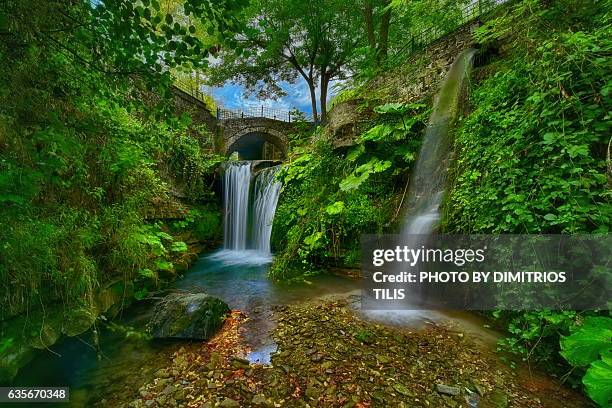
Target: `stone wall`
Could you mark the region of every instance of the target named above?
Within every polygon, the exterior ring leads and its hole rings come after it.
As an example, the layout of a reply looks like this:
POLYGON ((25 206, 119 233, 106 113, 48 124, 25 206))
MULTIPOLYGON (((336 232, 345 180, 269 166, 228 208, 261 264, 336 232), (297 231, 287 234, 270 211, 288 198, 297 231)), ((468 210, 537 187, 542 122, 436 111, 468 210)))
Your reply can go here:
MULTIPOLYGON (((185 112, 189 114, 192 119, 192 125, 198 126, 203 125, 214 135, 217 130, 217 119, 205 104, 201 101, 176 87, 172 87, 172 91, 175 95, 174 102, 176 114, 179 116, 185 112)), ((208 149, 216 147, 209 145, 209 140, 205 138, 192 126, 191 134, 199 140, 200 140, 202 148, 208 149)))
POLYGON ((462 50, 474 46, 471 34, 476 25, 465 25, 459 30, 441 38, 433 43, 423 50, 410 56, 395 69, 384 73, 365 84, 359 93, 361 97, 336 104, 330 113, 327 130, 333 137, 335 147, 349 146, 355 143, 356 138, 365 130, 373 116, 373 108, 378 105, 391 102, 411 103, 421 101, 431 102, 450 66, 462 50))

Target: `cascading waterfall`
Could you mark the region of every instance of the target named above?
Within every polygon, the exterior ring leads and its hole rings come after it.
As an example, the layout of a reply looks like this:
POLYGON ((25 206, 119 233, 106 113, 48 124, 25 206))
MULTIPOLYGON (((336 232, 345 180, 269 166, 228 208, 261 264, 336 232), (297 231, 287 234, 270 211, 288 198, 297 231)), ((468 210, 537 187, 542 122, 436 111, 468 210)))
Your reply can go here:
POLYGON ((262 170, 257 176, 254 189, 253 219, 252 230, 252 245, 255 250, 267 254, 271 254, 270 241, 273 220, 282 185, 275 177, 276 173, 280 169, 280 165, 262 170))
MULTIPOLYGON (((433 110, 426 129, 421 149, 410 182, 410 186, 406 212, 407 216, 401 231, 401 238, 402 244, 412 248, 419 248, 427 243, 428 237, 435 231, 441 217, 440 210, 445 190, 452 142, 449 130, 458 113, 462 91, 465 81, 469 76, 476 50, 472 49, 466 49, 458 56, 450 68, 436 97, 433 110)), ((410 300, 415 305, 420 303, 422 305, 425 300, 420 287, 415 287, 410 300)), ((418 265, 413 268, 417 271, 418 265)))
POLYGON ((224 249, 231 250, 244 250, 247 248, 248 228, 249 192, 251 176, 251 162, 237 162, 235 163, 228 163, 225 169, 224 181, 223 185, 224 189, 224 203, 225 211, 224 234, 224 249))
MULTIPOLYGON (((432 233, 437 226, 440 219, 440 206, 443 200, 451 150, 451 138, 449 132, 450 126, 457 115, 463 86, 471 70, 475 49, 466 49, 458 56, 450 68, 437 96, 434 103, 434 108, 424 135, 423 143, 412 176, 407 203, 407 216, 401 234, 405 241, 410 241, 409 236, 414 234, 427 235, 432 233)), ((420 247, 421 242, 410 242, 416 248, 420 247)))
POLYGON ((234 251, 254 250, 259 255, 266 257, 271 256, 270 240, 272 224, 282 184, 274 177, 281 166, 270 167, 262 170, 253 177, 251 162, 233 162, 226 165, 223 182, 225 215, 224 226, 224 249, 234 251), (251 190, 252 180, 254 180, 252 191, 253 193, 251 198, 251 190))

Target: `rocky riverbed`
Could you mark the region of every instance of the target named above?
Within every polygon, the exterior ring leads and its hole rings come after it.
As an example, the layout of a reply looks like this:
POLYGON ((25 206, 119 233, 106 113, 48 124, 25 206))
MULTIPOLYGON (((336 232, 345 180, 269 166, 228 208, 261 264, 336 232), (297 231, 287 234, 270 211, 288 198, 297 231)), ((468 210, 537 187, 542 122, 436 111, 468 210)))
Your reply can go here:
POLYGON ((270 365, 254 365, 244 358, 249 351, 243 340, 243 324, 249 317, 235 310, 219 333, 209 342, 176 347, 167 357, 167 366, 155 370, 152 379, 136 390, 110 395, 96 406, 151 407, 342 407, 472 407, 492 408, 519 407, 586 407, 586 403, 580 396, 549 380, 545 381, 512 370, 501 362, 499 356, 475 346, 467 336, 449 331, 437 325, 417 332, 387 327, 363 320, 349 306, 347 300, 329 300, 285 307, 276 312, 277 327, 272 335, 279 346, 270 365))

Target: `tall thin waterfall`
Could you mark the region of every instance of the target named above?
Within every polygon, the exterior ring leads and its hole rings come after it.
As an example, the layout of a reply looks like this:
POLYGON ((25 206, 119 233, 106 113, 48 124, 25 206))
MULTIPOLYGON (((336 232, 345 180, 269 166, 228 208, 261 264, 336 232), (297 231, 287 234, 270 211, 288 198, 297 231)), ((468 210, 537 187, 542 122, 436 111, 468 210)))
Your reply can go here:
POLYGON ((224 227, 224 249, 237 251, 254 250, 260 255, 267 257, 271 256, 270 239, 273 220, 282 185, 274 176, 281 166, 270 167, 262 170, 252 177, 252 162, 233 162, 227 164, 223 181, 225 214, 224 227))
POLYGON ((267 254, 271 254, 270 240, 274 216, 282 185, 275 177, 276 173, 280 169, 280 165, 262 170, 258 175, 255 182, 254 192, 252 242, 253 248, 263 253, 267 254))
POLYGON ((417 240, 425 240, 425 236, 432 233, 438 225, 440 218, 440 208, 444 195, 452 143, 449 131, 453 121, 457 117, 464 82, 469 76, 476 49, 466 49, 458 56, 450 68, 437 96, 434 102, 434 108, 429 120, 418 159, 413 172, 407 202, 407 216, 401 234, 406 245, 410 244, 417 249, 425 242, 413 242, 417 240), (408 237, 413 234, 425 235, 420 237, 408 237))
POLYGON ((224 235, 224 248, 231 250, 243 250, 247 248, 248 228, 249 192, 251 176, 251 162, 237 162, 235 163, 228 163, 225 169, 224 182, 224 202, 225 212, 224 235))

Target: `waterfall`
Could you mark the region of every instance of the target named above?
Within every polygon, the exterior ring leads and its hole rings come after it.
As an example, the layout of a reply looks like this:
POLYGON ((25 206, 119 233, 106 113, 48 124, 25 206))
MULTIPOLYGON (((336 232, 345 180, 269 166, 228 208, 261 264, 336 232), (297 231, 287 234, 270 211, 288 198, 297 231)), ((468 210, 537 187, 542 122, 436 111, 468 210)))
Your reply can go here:
MULTIPOLYGON (((427 245, 428 239, 438 226, 441 217, 440 208, 444 197, 452 143, 450 129, 458 113, 464 84, 469 75, 476 50, 468 49, 460 53, 450 68, 434 101, 433 111, 430 117, 424 136, 418 159, 413 170, 407 202, 406 212, 407 216, 401 231, 401 240, 402 244, 412 248, 419 248, 427 245)), ((427 296, 422 291, 422 287, 415 286, 410 300, 413 306, 425 304, 427 296)), ((418 272, 418 264, 411 270, 418 272)))
POLYGON ((262 170, 258 175, 255 182, 254 193, 253 216, 252 243, 254 249, 266 254, 271 254, 270 241, 273 220, 282 184, 275 178, 276 172, 280 169, 280 165, 262 170))
POLYGON ((225 211, 224 232, 224 248, 230 250, 243 250, 247 248, 248 214, 250 180, 251 180, 251 162, 236 162, 234 163, 228 163, 225 169, 224 181, 223 185, 224 189, 224 207, 225 211))
POLYGON ((252 172, 252 163, 245 161, 240 162, 231 162, 226 165, 223 181, 225 217, 224 222, 224 250, 236 251, 253 250, 259 256, 267 257, 271 256, 270 239, 273 220, 282 184, 274 178, 280 166, 271 167, 263 169, 253 177, 252 172))
POLYGON ((407 202, 407 217, 401 232, 404 243, 417 248, 425 244, 426 236, 432 233, 438 225, 440 218, 440 206, 443 200, 451 150, 452 141, 449 133, 450 127, 458 112, 463 86, 469 74, 476 49, 466 49, 458 56, 450 68, 443 82, 434 102, 434 107, 426 129, 418 159, 413 170, 407 202), (409 237, 417 233, 422 237, 409 237))

